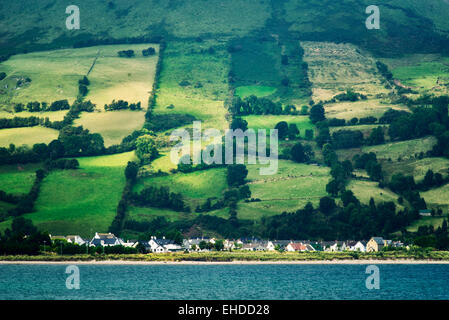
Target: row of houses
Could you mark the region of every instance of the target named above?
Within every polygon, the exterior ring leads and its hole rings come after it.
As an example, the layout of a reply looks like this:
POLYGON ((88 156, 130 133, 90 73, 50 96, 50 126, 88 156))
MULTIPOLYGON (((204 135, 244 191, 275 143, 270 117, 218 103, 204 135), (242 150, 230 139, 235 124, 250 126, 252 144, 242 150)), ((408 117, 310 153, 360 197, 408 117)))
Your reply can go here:
POLYGON ((257 239, 219 240, 212 238, 207 238, 185 239, 181 245, 175 243, 171 240, 163 238, 159 239, 153 236, 147 241, 125 241, 111 233, 96 233, 92 239, 88 240, 76 235, 64 236, 51 236, 51 240, 64 240, 69 243, 99 247, 120 245, 126 247, 136 247, 140 244, 144 247, 147 252, 157 253, 161 253, 183 251, 207 251, 217 243, 217 241, 221 241, 223 250, 270 251, 282 250, 289 252, 305 252, 322 251, 333 252, 346 251, 369 252, 376 252, 381 250, 385 247, 391 247, 398 248, 405 245, 398 241, 386 240, 381 237, 373 237, 367 241, 323 241, 293 240, 279 240, 265 241, 257 239))

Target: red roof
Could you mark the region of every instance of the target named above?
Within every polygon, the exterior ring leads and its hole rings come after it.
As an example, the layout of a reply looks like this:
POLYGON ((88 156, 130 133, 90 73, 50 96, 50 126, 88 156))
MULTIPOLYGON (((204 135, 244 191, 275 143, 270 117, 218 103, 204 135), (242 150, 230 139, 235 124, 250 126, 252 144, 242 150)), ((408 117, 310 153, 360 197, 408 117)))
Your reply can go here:
POLYGON ((289 245, 296 251, 306 251, 307 249, 306 245, 305 245, 301 243, 290 243, 289 245))

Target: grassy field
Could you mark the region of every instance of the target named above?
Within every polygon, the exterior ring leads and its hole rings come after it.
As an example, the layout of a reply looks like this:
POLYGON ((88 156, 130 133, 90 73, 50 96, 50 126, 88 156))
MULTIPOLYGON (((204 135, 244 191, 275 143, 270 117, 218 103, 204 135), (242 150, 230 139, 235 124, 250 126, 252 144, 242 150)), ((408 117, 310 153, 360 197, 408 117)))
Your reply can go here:
POLYGON ((49 118, 50 121, 62 121, 64 117, 67 112, 67 110, 48 112, 31 112, 25 111, 17 113, 2 110, 1 112, 0 110, 0 118, 11 118, 18 117, 25 118, 30 117, 49 118))
POLYGON ((203 127, 213 127, 219 129, 229 128, 225 118, 226 111, 224 107, 224 102, 228 93, 227 79, 229 59, 229 55, 222 43, 211 40, 200 42, 169 42, 166 48, 160 81, 160 87, 157 93, 157 104, 154 112, 161 113, 188 113, 203 121, 203 127), (210 47, 215 48, 213 53, 207 52, 210 47))
POLYGON ((280 160, 277 174, 272 176, 260 176, 259 171, 260 165, 248 165, 248 183, 252 193, 251 198, 259 198, 262 202, 239 203, 238 214, 238 218, 245 219, 257 220, 264 216, 270 216, 280 214, 284 211, 295 211, 303 207, 310 201, 315 205, 319 203, 319 199, 326 195, 325 187, 330 178, 329 172, 328 168, 295 163, 291 161, 280 160))
MULTIPOLYGON (((39 229, 48 231, 53 235, 81 234, 81 236, 90 237, 96 232, 106 232, 116 214, 116 208, 125 184, 124 169, 128 161, 135 159, 134 153, 128 153, 109 156, 79 158, 80 169, 76 170, 53 171, 50 175, 46 177, 42 185, 40 194, 36 203, 36 212, 24 215, 25 218, 30 218, 39 229)), ((0 223, 0 230, 10 225, 10 220, 0 223)))
POLYGON ((35 171, 41 168, 41 164, 18 164, 16 165, 8 165, 0 166, 0 189, 7 193, 18 194, 24 194, 28 193, 35 180, 35 171))
POLYGON ((78 93, 78 80, 87 73, 92 64, 98 49, 93 48, 73 49, 69 49, 22 54, 13 56, 8 60, 0 64, 0 72, 5 72, 9 76, 1 82, 9 81, 12 78, 15 82, 17 77, 28 77, 32 80, 30 84, 19 88, 11 83, 5 93, 0 96, 4 104, 8 100, 13 103, 26 103, 32 101, 46 102, 50 103, 57 100, 68 99, 70 103, 74 101, 78 93))
POLYGON ((296 124, 300 132, 300 136, 304 138, 305 136, 305 132, 308 128, 314 130, 315 126, 310 122, 309 116, 300 116, 278 115, 280 116, 272 115, 251 115, 243 117, 248 123, 248 128, 257 129, 274 129, 277 123, 282 122, 280 121, 285 121, 289 124, 296 124))
POLYGON ((425 153, 433 148, 433 147, 437 140, 432 136, 423 138, 404 141, 387 143, 382 145, 370 146, 364 146, 361 148, 337 150, 337 154, 341 160, 352 159, 355 154, 374 152, 379 160, 389 160, 396 161, 400 158, 403 160, 409 160, 422 152, 425 153))
POLYGON ((158 177, 151 177, 139 180, 135 187, 135 191, 139 191, 148 186, 165 186, 169 187, 171 192, 182 193, 185 199, 194 211, 196 205, 201 204, 209 198, 221 198, 223 191, 227 188, 226 175, 226 168, 216 168, 207 170, 188 173, 180 173, 158 177))
POLYGON ((418 220, 412 223, 407 229, 408 232, 417 232, 418 228, 421 226, 433 226, 435 230, 439 227, 441 227, 442 224, 445 219, 447 219, 447 215, 443 217, 422 217, 418 220))
POLYGON ((436 54, 415 54, 397 58, 382 59, 390 68, 395 79, 399 80, 403 85, 408 86, 421 93, 426 92, 438 94, 447 94, 449 91, 449 58, 436 54))
POLYGON ((352 191, 357 198, 364 204, 369 204, 371 198, 373 198, 376 204, 384 202, 395 202, 398 209, 403 209, 403 206, 397 204, 398 195, 387 189, 383 189, 379 188, 377 182, 367 181, 351 180, 347 188, 347 189, 352 191))
POLYGON ((449 159, 443 158, 425 158, 423 159, 418 159, 406 160, 399 162, 385 162, 382 164, 383 170, 387 178, 391 176, 396 173, 402 173, 405 175, 413 175, 416 181, 421 181, 424 177, 427 171, 430 169, 435 173, 440 173, 444 176, 447 176, 449 173, 449 159))
POLYGON ((326 118, 336 118, 349 120, 355 117, 358 118, 373 116, 379 118, 389 109, 401 110, 409 112, 409 110, 406 106, 385 104, 381 101, 376 99, 370 100, 365 100, 353 102, 342 102, 326 104, 325 106, 326 118))
POLYGON ((336 95, 350 89, 371 97, 377 94, 388 93, 388 90, 382 85, 380 76, 377 72, 375 61, 368 53, 362 52, 356 46, 349 44, 339 44, 327 42, 306 42, 300 43, 305 51, 304 60, 309 64, 309 78, 313 85, 313 95, 312 97, 314 101, 323 101, 331 99, 336 95))
POLYGON ((159 44, 138 44, 134 45, 128 44, 125 45, 98 46, 94 49, 99 51, 99 55, 94 67, 89 76, 90 83, 89 92, 86 99, 90 100, 103 110, 104 104, 111 103, 113 99, 118 100, 124 100, 132 103, 141 102, 143 108, 148 107, 148 99, 152 89, 155 74, 155 70, 158 59, 159 44), (117 52, 123 50, 135 50, 135 57, 131 58, 124 58, 118 57, 117 52), (151 47, 156 48, 157 55, 147 57, 142 56, 142 50, 151 47))
POLYGON ((277 89, 275 87, 265 86, 240 86, 236 88, 236 95, 242 98, 244 98, 253 95, 259 97, 264 97, 269 96, 275 93, 277 89))
POLYGON ((353 126, 335 127, 330 127, 330 134, 332 134, 335 132, 343 130, 357 131, 361 131, 366 139, 370 135, 372 131, 372 130, 380 126, 386 128, 387 130, 388 126, 384 125, 375 124, 373 125, 357 125, 353 126))
POLYGON ((447 200, 449 196, 449 185, 445 185, 441 187, 433 189, 430 190, 425 192, 421 192, 421 196, 426 200, 426 202, 432 206, 444 207, 444 208, 448 209, 449 205, 447 200))
POLYGON ((84 112, 79 119, 75 120, 75 125, 80 125, 92 132, 101 134, 104 140, 106 147, 116 144, 120 144, 123 138, 132 133, 133 131, 141 129, 145 120, 145 115, 143 111, 118 110, 120 111, 97 112, 91 113, 84 112))
POLYGON ((114 99, 120 99, 132 102, 141 101, 143 106, 147 106, 149 94, 154 78, 157 56, 147 57, 142 57, 141 50, 150 46, 158 49, 158 45, 150 44, 141 44, 139 45, 121 45, 99 46, 85 48, 57 50, 16 55, 0 64, 0 72, 4 72, 9 76, 0 82, 8 84, 8 89, 2 88, 0 100, 3 104, 36 101, 50 103, 57 100, 67 99, 73 103, 78 93, 78 80, 88 72, 96 58, 98 56, 94 67, 89 75, 90 84, 89 93, 86 98, 97 104, 102 109, 105 103, 109 103, 114 99), (118 58, 117 51, 129 49, 136 50, 136 58, 118 58), (31 83, 21 86, 17 86, 17 80, 27 77, 31 78, 31 83))
POLYGON ((15 144, 17 146, 25 145, 32 146, 37 143, 44 143, 48 144, 53 140, 57 139, 59 134, 57 130, 52 129, 38 126, 33 127, 4 129, 0 129, 0 147, 6 147, 11 144, 15 144))

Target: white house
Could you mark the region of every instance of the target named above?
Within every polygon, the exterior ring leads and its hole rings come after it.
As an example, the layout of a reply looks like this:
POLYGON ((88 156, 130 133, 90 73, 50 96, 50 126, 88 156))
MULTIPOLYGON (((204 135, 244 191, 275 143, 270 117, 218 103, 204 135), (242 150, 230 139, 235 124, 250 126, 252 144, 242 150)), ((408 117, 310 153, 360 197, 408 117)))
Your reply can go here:
POLYGON ((87 241, 83 239, 78 235, 70 235, 66 237, 67 242, 80 245, 80 246, 85 244, 87 241))
POLYGON ((159 253, 172 252, 183 250, 182 246, 175 243, 171 240, 165 239, 165 237, 162 238, 164 239, 157 239, 156 237, 152 236, 150 240, 146 243, 144 243, 144 245, 148 251, 155 253, 159 253))
POLYGON ((275 251, 275 246, 273 242, 272 241, 268 241, 266 247, 267 251, 275 251))
POLYGON ((307 246, 302 243, 298 243, 290 242, 285 248, 286 251, 291 252, 302 252, 307 251, 307 246))
POLYGON ((123 245, 124 241, 113 234, 111 233, 95 233, 95 235, 90 242, 91 247, 92 246, 110 246, 123 245))
POLYGON ((349 248, 350 251, 366 252, 366 246, 367 242, 365 241, 357 241, 356 244, 350 247, 349 248))

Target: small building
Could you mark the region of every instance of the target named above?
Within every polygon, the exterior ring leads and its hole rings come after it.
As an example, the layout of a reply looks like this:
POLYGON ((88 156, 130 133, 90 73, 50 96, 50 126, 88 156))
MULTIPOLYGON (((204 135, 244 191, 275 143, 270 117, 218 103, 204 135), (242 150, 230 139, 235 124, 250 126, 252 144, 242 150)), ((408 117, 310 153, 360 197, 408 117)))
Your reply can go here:
POLYGON ((306 245, 302 243, 298 243, 290 242, 285 248, 286 251, 291 252, 301 252, 308 251, 306 245))
POLYGON ((269 251, 274 251, 276 250, 276 246, 275 245, 272 241, 268 241, 266 246, 266 250, 269 251))
POLYGON ((112 246, 123 245, 124 241, 113 234, 111 233, 95 233, 95 235, 90 242, 91 247, 92 246, 112 246))
POLYGON ((348 249, 351 251, 366 252, 367 241, 357 241, 355 245, 352 246, 348 249))
POLYGON ((343 251, 347 250, 347 247, 345 242, 343 241, 334 241, 332 242, 322 242, 321 244, 324 250, 325 251, 332 252, 343 251))
POLYGON ((423 217, 428 217, 432 216, 432 211, 427 209, 423 209, 425 210, 419 210, 419 215, 423 217))
POLYGON ((253 251, 265 251, 267 250, 266 247, 267 246, 262 243, 258 242, 253 242, 249 243, 244 243, 242 246, 242 250, 253 251))
POLYGON ((368 242, 366 246, 366 252, 377 252, 383 249, 387 244, 387 240, 385 240, 381 237, 372 237, 368 242))
POLYGON ((80 246, 85 244, 88 243, 88 240, 85 240, 78 235, 68 235, 66 238, 67 242, 80 245, 80 246))
POLYGON ((147 251, 150 252, 155 253, 159 253, 174 252, 183 250, 183 246, 176 244, 173 240, 165 239, 165 237, 161 238, 163 239, 158 239, 154 236, 152 236, 150 240, 148 242, 144 242, 143 244, 147 251))

